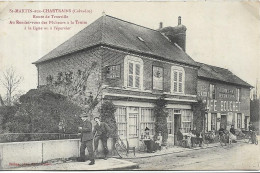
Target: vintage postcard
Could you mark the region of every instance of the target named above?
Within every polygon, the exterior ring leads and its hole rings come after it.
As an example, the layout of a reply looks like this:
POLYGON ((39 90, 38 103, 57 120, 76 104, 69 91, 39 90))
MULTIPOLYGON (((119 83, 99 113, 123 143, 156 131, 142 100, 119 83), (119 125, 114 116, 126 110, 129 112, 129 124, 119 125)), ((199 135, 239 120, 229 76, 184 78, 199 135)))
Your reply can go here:
POLYGON ((256 171, 260 170, 259 116, 260 44, 260 3, 256 1, 229 1, 147 2, 143 1, 115 2, 71 2, 67 1, 35 2, 12 2, 2 1, 0 7, 0 170, 96 170, 100 171, 115 170, 125 170, 214 171, 256 171))

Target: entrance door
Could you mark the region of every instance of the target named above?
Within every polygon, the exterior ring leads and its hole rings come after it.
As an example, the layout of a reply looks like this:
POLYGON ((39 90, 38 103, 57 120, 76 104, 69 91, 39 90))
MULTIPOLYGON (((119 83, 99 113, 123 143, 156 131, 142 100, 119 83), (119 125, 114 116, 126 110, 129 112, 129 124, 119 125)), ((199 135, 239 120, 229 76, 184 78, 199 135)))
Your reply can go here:
POLYGON ((181 115, 179 114, 174 114, 174 144, 177 145, 177 133, 179 130, 180 127, 181 129, 181 115))
POLYGON ((227 115, 221 115, 221 118, 220 127, 226 129, 227 127, 227 115))
POLYGON ((129 137, 132 138, 138 137, 138 113, 129 113, 129 137))

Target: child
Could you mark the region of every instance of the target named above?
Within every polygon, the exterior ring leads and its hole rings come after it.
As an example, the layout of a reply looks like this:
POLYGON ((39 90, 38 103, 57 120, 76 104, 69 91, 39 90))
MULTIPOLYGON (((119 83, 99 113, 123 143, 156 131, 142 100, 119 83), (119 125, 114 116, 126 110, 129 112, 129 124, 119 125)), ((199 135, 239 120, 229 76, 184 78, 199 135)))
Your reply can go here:
POLYGON ((162 138, 161 133, 159 130, 157 138, 155 142, 158 149, 161 150, 162 138))

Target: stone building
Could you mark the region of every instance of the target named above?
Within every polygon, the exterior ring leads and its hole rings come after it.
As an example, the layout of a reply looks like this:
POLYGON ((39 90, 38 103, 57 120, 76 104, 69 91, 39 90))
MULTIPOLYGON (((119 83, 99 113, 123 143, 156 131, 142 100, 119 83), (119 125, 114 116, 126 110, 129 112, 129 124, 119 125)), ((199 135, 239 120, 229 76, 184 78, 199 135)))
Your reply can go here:
MULTIPOLYGON (((197 89, 199 92, 203 82, 208 83, 208 78, 205 82, 198 72, 200 68, 200 64, 196 63, 185 51, 186 43, 186 27, 181 24, 181 18, 178 19, 178 26, 172 27, 163 27, 161 22, 159 29, 155 30, 145 27, 110 16, 104 15, 40 59, 34 63, 38 70, 38 86, 46 85, 50 76, 56 77, 58 73, 71 71, 76 73, 78 71, 89 67, 92 62, 96 62, 97 66, 94 73, 90 76, 91 83, 88 90, 95 90, 98 83, 102 83, 103 89, 101 95, 103 100, 110 100, 117 106, 116 117, 118 128, 118 133, 122 138, 126 138, 131 145, 138 146, 140 137, 146 127, 150 128, 152 134, 155 134, 155 119, 153 111, 154 102, 160 95, 165 95, 168 102, 167 107, 169 115, 167 119, 168 135, 168 144, 175 144, 177 128, 182 127, 186 134, 193 126, 193 116, 192 107, 193 103, 197 102, 197 89)), ((241 90, 241 93, 247 94, 248 90, 241 90)), ((241 103, 241 110, 245 107, 241 103)), ((246 110, 243 115, 248 115, 246 110)))

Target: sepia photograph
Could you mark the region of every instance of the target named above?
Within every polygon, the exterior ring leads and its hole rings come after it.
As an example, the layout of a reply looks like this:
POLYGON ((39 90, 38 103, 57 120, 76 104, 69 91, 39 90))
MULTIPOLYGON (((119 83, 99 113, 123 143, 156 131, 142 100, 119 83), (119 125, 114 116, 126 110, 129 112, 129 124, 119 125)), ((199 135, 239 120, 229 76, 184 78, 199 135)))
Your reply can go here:
POLYGON ((51 1, 47 2, 31 1, 0 1, 0 8, 0 170, 9 171, 162 171, 260 171, 260 144, 258 145, 260 122, 260 1, 175 1, 130 1, 126 2, 84 1, 73 2, 65 1, 51 1))

